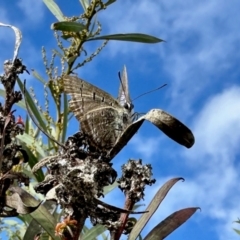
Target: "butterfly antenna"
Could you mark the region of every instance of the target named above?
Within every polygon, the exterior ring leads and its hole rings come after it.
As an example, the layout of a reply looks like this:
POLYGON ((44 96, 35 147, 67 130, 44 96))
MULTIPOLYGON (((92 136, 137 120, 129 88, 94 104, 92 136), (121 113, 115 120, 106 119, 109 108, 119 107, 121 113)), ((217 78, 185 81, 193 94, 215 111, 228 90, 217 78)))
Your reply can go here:
POLYGON ((147 94, 151 93, 160 89, 166 86, 168 84, 163 84, 163 85, 157 88, 150 91, 144 93, 140 95, 132 100, 133 101, 147 94))
POLYGON ((26 95, 26 80, 24 80, 23 92, 26 108, 29 115, 34 124, 39 128, 42 133, 58 145, 62 147, 62 148, 66 150, 66 146, 65 146, 57 141, 54 137, 45 132, 45 130, 39 125, 35 119, 35 118, 31 111, 27 102, 26 95))

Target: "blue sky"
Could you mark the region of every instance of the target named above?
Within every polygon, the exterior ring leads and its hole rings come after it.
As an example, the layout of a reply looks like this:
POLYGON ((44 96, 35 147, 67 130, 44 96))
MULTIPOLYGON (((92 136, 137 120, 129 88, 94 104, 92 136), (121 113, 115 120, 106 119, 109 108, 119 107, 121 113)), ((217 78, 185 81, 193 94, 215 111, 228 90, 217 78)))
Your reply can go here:
MULTIPOLYGON (((155 224, 177 210, 187 207, 197 206, 202 208, 192 218, 166 239, 173 240, 178 239, 185 240, 191 239, 218 240, 236 240, 240 237, 231 229, 238 226, 233 223, 240 215, 240 167, 239 163, 240 151, 239 145, 240 139, 240 70, 239 66, 240 58, 240 33, 239 29, 240 19, 239 11, 240 7, 240 2, 236 0, 228 1, 220 0, 204 1, 175 1, 160 0, 150 1, 144 0, 132 1, 128 0, 118 1, 99 15, 104 34, 137 32, 149 34, 165 39, 166 43, 155 44, 151 45, 116 41, 109 43, 97 58, 78 72, 81 77, 117 96, 119 82, 117 72, 126 64, 132 98, 167 82, 168 86, 158 91, 138 99, 134 103, 136 112, 146 112, 153 108, 160 108, 170 113, 184 123, 193 131, 196 141, 194 146, 188 150, 169 139, 149 123, 145 123, 128 144, 113 161, 115 167, 119 170, 121 165, 129 158, 142 159, 144 163, 152 163, 154 176, 157 180, 156 184, 146 190, 145 204, 149 203, 159 187, 170 178, 180 176, 185 178, 185 182, 179 182, 173 187, 147 227, 150 230, 155 224)), ((23 40, 20 52, 20 56, 29 69, 35 69, 44 75, 44 70, 41 58, 41 46, 45 46, 47 50, 57 47, 50 26, 56 20, 41 1, 20 0, 18 1, 2 1, 0 11, 0 22, 11 24, 21 29, 23 36, 23 40)), ((1 62, 12 57, 14 42, 14 33, 9 29, 0 28, 0 58, 1 62)), ((70 16, 79 14, 82 10, 78 0, 67 1, 59 0, 57 2, 65 14, 70 16)), ((124 196, 116 191, 106 197, 106 201, 122 208, 124 196)), ((36 80, 32 76, 24 75, 28 82, 28 86, 34 86, 36 80)), ((78 131, 78 124, 74 124, 69 131, 74 132, 78 131)))

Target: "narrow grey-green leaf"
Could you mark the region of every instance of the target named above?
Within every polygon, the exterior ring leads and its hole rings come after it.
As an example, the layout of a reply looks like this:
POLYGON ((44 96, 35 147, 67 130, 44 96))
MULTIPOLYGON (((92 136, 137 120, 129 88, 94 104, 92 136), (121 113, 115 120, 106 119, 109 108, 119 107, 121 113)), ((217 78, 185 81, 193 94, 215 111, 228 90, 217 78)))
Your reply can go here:
POLYGON ((64 19, 65 21, 64 16, 62 12, 56 3, 52 0, 43 0, 43 1, 46 5, 48 8, 59 21, 64 21, 64 19))
POLYGON ((35 146, 37 151, 41 156, 41 157, 45 157, 46 154, 45 153, 42 146, 31 136, 26 133, 22 134, 24 135, 17 135, 17 138, 21 141, 25 143, 29 146, 33 145, 35 146))
POLYGON ((97 239, 97 235, 98 236, 103 233, 103 232, 107 230, 104 226, 100 225, 97 225, 93 227, 88 231, 86 232, 82 239, 85 240, 92 240, 97 239))
POLYGON ((92 38, 87 39, 87 41, 98 40, 110 40, 127 41, 143 43, 156 43, 163 42, 165 41, 156 37, 144 34, 136 33, 129 33, 127 34, 120 34, 106 35, 98 37, 92 38))
MULTIPOLYGON (((35 236, 39 233, 41 232, 41 227, 35 219, 31 219, 31 221, 28 227, 27 228, 23 238, 23 240, 34 239, 34 235, 35 236)), ((51 201, 47 201, 43 203, 43 205, 52 215, 55 210, 56 206, 56 203, 53 209, 53 204, 55 204, 51 201)))
POLYGON ((240 235, 240 230, 233 228, 233 229, 236 233, 240 235))
POLYGON ((44 229, 54 240, 59 240, 59 238, 55 236, 55 227, 57 223, 53 216, 48 211, 43 205, 40 205, 39 208, 32 213, 31 214, 31 215, 44 229))
POLYGON ((89 0, 80 0, 80 2, 85 12, 86 12, 87 9, 89 5, 89 0))
MULTIPOLYGON (((26 99, 28 103, 29 108, 31 109, 32 113, 39 124, 47 133, 46 124, 43 120, 43 116, 42 115, 37 108, 32 98, 27 90, 28 89, 25 89, 26 99)), ((17 78, 17 82, 22 92, 23 92, 23 83, 19 80, 21 79, 17 78)))
POLYGON ((174 184, 180 180, 185 180, 182 178, 173 178, 165 183, 158 191, 155 195, 152 200, 148 206, 146 210, 147 212, 142 215, 132 230, 128 238, 128 240, 134 240, 138 237, 142 230, 155 212, 167 194, 174 184))
POLYGON ((152 110, 148 112, 148 113, 141 117, 142 118, 149 121, 153 124, 170 138, 180 144, 188 148, 192 147, 195 141, 194 136, 191 131, 190 129, 177 119, 168 113, 160 109, 152 109, 152 110))
POLYGON ((14 26, 6 24, 0 23, 0 26, 8 27, 12 28, 13 32, 14 31, 16 38, 15 43, 15 47, 12 61, 13 63, 17 57, 18 53, 22 40, 22 34, 20 30, 14 26))
POLYGON ((160 240, 164 239, 168 236, 175 230, 190 218, 199 208, 195 207, 191 207, 193 208, 186 208, 175 212, 169 216, 152 229, 144 239, 145 240, 160 240))
POLYGON ((41 83, 46 84, 46 82, 40 75, 36 70, 32 70, 32 72, 33 76, 41 82, 41 83))
POLYGON ((73 22, 63 21, 61 22, 57 22, 52 24, 51 27, 52 30, 56 30, 68 32, 79 32, 83 30, 84 29, 86 29, 86 26, 80 23, 76 22, 73 22))
POLYGON ((117 1, 115 0, 110 0, 106 2, 105 5, 107 6, 117 1))
POLYGON ((108 194, 110 192, 118 186, 119 184, 115 181, 114 183, 108 186, 104 187, 104 195, 108 194))

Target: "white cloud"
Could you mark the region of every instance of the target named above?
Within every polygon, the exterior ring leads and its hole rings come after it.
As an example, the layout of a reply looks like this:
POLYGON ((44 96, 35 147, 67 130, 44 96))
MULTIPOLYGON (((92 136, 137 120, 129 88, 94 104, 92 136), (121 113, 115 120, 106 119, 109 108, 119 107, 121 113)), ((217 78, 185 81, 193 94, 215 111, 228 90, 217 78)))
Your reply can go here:
MULTIPOLYGON (((215 1, 206 1, 197 2, 193 0, 183 1, 156 1, 149 3, 149 1, 141 0, 134 4, 130 1, 119 2, 113 5, 114 10, 105 15, 105 21, 103 25, 103 30, 107 25, 109 33, 124 32, 139 32, 146 33, 157 36, 166 40, 167 44, 148 45, 144 44, 111 42, 108 48, 107 57, 122 54, 138 59, 147 52, 155 55, 159 55, 159 62, 151 63, 157 66, 162 61, 162 66, 166 73, 171 79, 170 99, 171 107, 180 113, 184 111, 185 117, 189 116, 193 113, 192 109, 195 103, 200 100, 206 89, 218 84, 217 80, 221 77, 222 73, 228 71, 237 59, 236 49, 239 49, 240 36, 236 23, 240 21, 240 15, 236 12, 240 7, 240 1, 234 0, 230 3, 223 0, 215 1), (130 54, 134 51, 134 55, 130 54)), ((151 59, 146 58, 143 62, 151 62, 151 59)), ((136 69, 137 72, 141 71, 143 65, 136 69)), ((139 63, 141 66, 145 63, 139 63)))
MULTIPOLYGON (((24 21, 22 22, 27 23, 28 23, 28 27, 31 27, 32 25, 32 23, 36 23, 40 22, 43 18, 44 10, 44 5, 42 1, 41 1, 21 0, 19 2, 18 0, 18 5, 21 10, 22 11, 23 11, 27 19, 23 19, 24 21)), ((36 26, 35 24, 34 26, 36 26)))
POLYGON ((138 133, 130 140, 129 145, 132 145, 130 146, 136 153, 140 154, 141 158, 142 158, 146 161, 159 151, 160 138, 152 137, 140 137, 142 136, 138 133))
MULTIPOLYGON (((193 131, 196 138, 196 142, 194 147, 188 151, 184 151, 184 159, 186 159, 186 171, 192 174, 187 174, 185 182, 179 182, 172 188, 151 220, 146 229, 150 230, 155 224, 177 210, 187 207, 197 206, 201 208, 201 211, 197 211, 189 221, 194 224, 199 224, 208 221, 219 240, 231 239, 232 240, 239 239, 239 235, 234 232, 233 228, 240 228, 240 225, 232 223, 240 217, 240 204, 239 206, 240 190, 239 186, 240 178, 240 165, 238 162, 240 135, 240 87, 233 86, 225 90, 208 99, 199 114, 195 116, 193 131)), ((145 199, 145 203, 149 203, 152 198, 160 187, 168 180, 173 177, 158 178, 154 187, 147 188, 145 199)), ((183 159, 178 153, 178 159, 183 159)))

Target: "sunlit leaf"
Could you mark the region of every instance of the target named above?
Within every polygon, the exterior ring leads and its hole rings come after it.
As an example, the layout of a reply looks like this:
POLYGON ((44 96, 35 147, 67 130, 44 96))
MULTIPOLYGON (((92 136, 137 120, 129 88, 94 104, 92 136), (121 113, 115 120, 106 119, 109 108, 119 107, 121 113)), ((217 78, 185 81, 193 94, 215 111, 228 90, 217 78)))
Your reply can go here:
POLYGON ((108 194, 110 192, 118 186, 119 184, 115 181, 114 183, 108 186, 104 187, 104 195, 108 194))
POLYGON ((89 5, 89 0, 80 0, 80 2, 85 12, 86 12, 87 9, 89 5))
POLYGON ((52 0, 43 0, 43 1, 49 9, 53 14, 59 21, 64 21, 64 19, 65 21, 64 16, 57 4, 52 0))
POLYGON ((14 32, 16 37, 15 44, 14 54, 13 57, 12 62, 14 62, 17 57, 18 53, 22 40, 22 34, 20 30, 14 26, 6 24, 0 22, 0 26, 7 27, 13 28, 12 29, 14 32))

